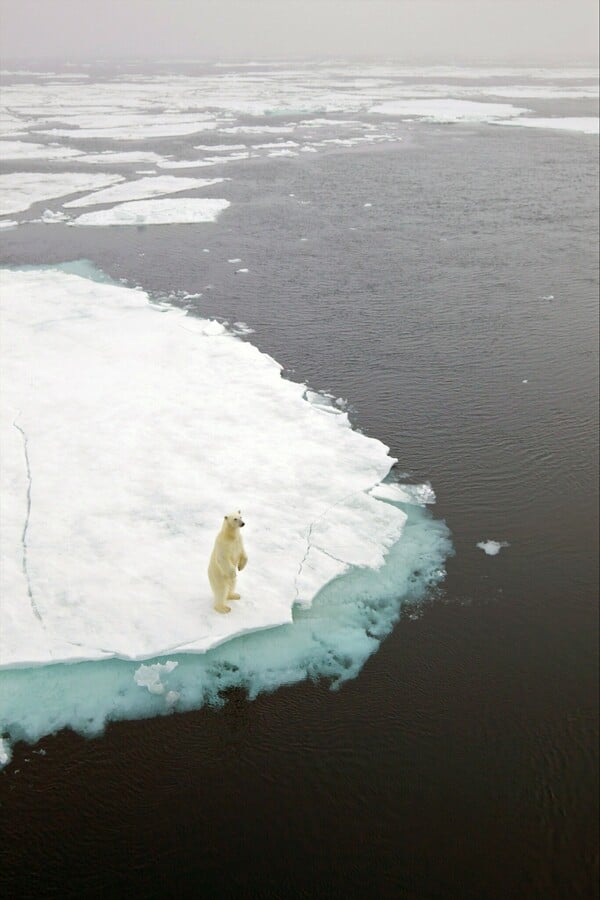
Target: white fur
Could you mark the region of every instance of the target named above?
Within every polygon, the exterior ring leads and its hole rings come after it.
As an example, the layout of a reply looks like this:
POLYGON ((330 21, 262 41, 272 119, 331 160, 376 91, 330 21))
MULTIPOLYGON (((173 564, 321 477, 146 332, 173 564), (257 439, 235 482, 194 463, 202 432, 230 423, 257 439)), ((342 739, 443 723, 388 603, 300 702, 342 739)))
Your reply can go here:
POLYGON ((231 607, 227 606, 225 601, 239 599, 240 595, 235 590, 237 571, 243 569, 247 562, 241 536, 241 528, 244 524, 239 510, 225 516, 222 527, 215 540, 214 547, 209 561, 208 572, 209 581, 215 598, 214 608, 217 612, 226 613, 231 612, 231 607))

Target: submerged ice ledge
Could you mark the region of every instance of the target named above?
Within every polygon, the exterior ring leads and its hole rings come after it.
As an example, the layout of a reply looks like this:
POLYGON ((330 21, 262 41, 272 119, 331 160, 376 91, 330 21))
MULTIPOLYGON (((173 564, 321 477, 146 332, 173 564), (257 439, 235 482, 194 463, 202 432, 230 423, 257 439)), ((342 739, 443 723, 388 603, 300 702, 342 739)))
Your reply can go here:
POLYGON ((2 271, 2 547, 3 551, 0 666, 14 667, 117 657, 142 660, 173 653, 206 651, 241 634, 291 622, 294 603, 307 608, 324 585, 355 566, 378 570, 404 530, 406 512, 368 493, 385 478, 393 462, 383 444, 352 430, 346 414, 309 402, 303 385, 282 379, 280 365, 255 347, 232 336, 219 323, 187 317, 178 310, 153 307, 143 291, 96 281, 57 269, 2 271), (248 522, 245 537, 250 563, 238 580, 242 596, 228 617, 213 612, 206 574, 207 559, 225 510, 240 506, 248 522), (27 514, 27 561, 24 566, 23 528, 27 514))

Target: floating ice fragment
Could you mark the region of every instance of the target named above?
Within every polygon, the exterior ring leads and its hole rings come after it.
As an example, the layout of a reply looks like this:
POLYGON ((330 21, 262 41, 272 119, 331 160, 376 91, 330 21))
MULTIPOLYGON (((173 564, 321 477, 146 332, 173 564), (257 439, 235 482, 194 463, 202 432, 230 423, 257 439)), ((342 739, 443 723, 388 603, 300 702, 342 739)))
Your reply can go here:
POLYGON ((364 208, 368 208, 372 207, 372 203, 365 203, 363 204, 364 208))
POLYGON ((228 262, 233 264, 238 263, 242 261, 241 258, 231 258, 233 259, 228 259, 228 262))
POLYGON ((10 745, 6 742, 4 738, 0 737, 0 767, 4 766, 9 762, 11 758, 11 754, 10 745))
POLYGON ((488 541, 482 541, 476 544, 478 548, 483 550, 487 555, 494 556, 498 554, 502 548, 510 546, 509 542, 503 541, 486 540, 488 541))
POLYGON ((14 220, 0 220, 0 229, 5 229, 12 228, 18 225, 18 221, 14 220))
POLYGON ((184 199, 159 199, 134 201, 123 203, 109 209, 86 213, 73 220, 72 224, 78 226, 144 225, 177 224, 185 224, 209 222, 215 221, 220 212, 231 204, 226 199, 192 198, 184 199))
POLYGON ((600 119, 596 117, 521 117, 513 120, 499 121, 495 123, 499 125, 561 130, 581 133, 589 135, 598 135, 600 130, 599 125, 600 119))
POLYGON ((523 384, 527 384, 528 383, 528 379, 523 379, 522 382, 523 384))
POLYGON ((141 687, 146 687, 151 694, 163 694, 165 691, 165 686, 161 680, 163 674, 168 674, 174 670, 178 665, 177 661, 170 660, 165 663, 156 663, 149 665, 142 664, 134 673, 134 679, 137 685, 141 687))
POLYGON ((236 270, 236 273, 248 273, 250 269, 246 268, 240 268, 236 270))
POLYGON ((49 210, 51 209, 46 209, 43 213, 40 220, 33 220, 36 221, 40 221, 47 224, 61 223, 69 220, 69 216, 60 210, 56 211, 49 210))
POLYGON ((26 210, 35 203, 78 192, 97 188, 123 181, 123 177, 118 175, 74 173, 15 172, 0 174, 0 215, 18 212, 26 210))
POLYGON ((153 197, 201 188, 224 182, 222 178, 207 179, 187 178, 168 175, 156 175, 152 177, 148 177, 126 182, 62 204, 67 208, 82 207, 115 202, 149 199, 153 197))
POLYGON ((530 111, 525 108, 516 107, 506 103, 494 103, 455 99, 447 97, 436 99, 408 99, 387 101, 370 108, 369 112, 386 115, 407 116, 416 116, 440 123, 465 122, 491 122, 511 116, 517 116, 530 111))

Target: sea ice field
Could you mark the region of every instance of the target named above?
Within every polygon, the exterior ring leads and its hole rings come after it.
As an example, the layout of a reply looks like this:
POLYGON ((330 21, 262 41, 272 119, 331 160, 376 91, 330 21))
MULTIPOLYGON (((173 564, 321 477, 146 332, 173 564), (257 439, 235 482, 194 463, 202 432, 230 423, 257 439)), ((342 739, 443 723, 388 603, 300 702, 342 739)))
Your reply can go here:
POLYGON ((214 321, 192 318, 162 304, 152 304, 144 292, 57 268, 2 270, 2 497, 2 619, 0 659, 3 688, 2 729, 11 738, 35 739, 60 724, 95 731, 110 717, 194 706, 201 695, 214 701, 224 685, 246 684, 252 692, 312 674, 342 680, 355 673, 399 615, 399 600, 439 582, 450 545, 447 529, 422 510, 434 497, 430 487, 382 485, 394 461, 383 444, 350 428, 347 414, 333 403, 308 397, 304 386, 283 378, 276 362, 214 321), (242 597, 227 617, 215 614, 204 569, 224 512, 238 504, 248 511, 247 548, 253 563, 240 578, 242 597), (89 668, 56 665, 95 660, 152 660, 168 655, 176 659, 143 667, 110 663, 89 668), (234 637, 289 625, 284 642, 269 632, 232 645, 234 637), (81 693, 88 671, 93 679, 83 691, 92 704, 82 719, 81 693), (59 708, 39 690, 43 683, 59 698, 59 708), (207 651, 227 645, 222 657, 206 656, 207 651), (147 682, 145 672, 153 672, 158 680, 147 682), (185 663, 180 654, 197 654, 185 663))
MULTIPOLYGON (((235 329, 214 319, 186 313, 126 280, 117 284, 88 262, 2 268, 1 488, 0 763, 8 761, 14 741, 34 741, 65 726, 93 736, 110 720, 146 717, 221 703, 227 688, 244 687, 250 696, 307 678, 328 678, 334 686, 354 677, 394 626, 403 604, 418 601, 442 581, 452 545, 449 528, 427 508, 436 501, 432 485, 401 480, 385 444, 354 429, 343 404, 283 375, 279 362, 245 339, 254 323, 235 329), (244 536, 250 563, 238 580, 241 597, 227 617, 213 612, 205 563, 224 513, 240 507, 248 524, 244 536)), ((444 140, 458 128, 530 128, 572 133, 572 140, 591 141, 598 130, 597 115, 544 115, 548 100, 593 102, 597 94, 593 70, 414 68, 328 64, 279 68, 214 66, 201 72, 113 72, 109 77, 16 70, 4 72, 0 116, 0 160, 11 169, 0 174, 0 226, 11 233, 38 225, 95 234, 172 226, 210 226, 241 213, 231 195, 240 167, 306 165, 323 155, 402 147, 420 126, 439 128, 444 140)), ((254 271, 239 249, 228 261, 246 283, 254 271)), ((492 556, 509 543, 488 540, 476 545, 492 556)), ((290 192, 289 203, 311 205, 290 192)), ((368 197, 360 214, 374 213, 368 197)))

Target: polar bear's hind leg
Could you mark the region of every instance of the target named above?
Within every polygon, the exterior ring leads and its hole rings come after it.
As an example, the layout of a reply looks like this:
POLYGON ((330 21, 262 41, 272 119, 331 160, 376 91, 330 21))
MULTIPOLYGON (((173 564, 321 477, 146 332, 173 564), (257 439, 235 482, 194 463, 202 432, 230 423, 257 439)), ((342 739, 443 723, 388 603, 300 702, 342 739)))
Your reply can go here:
POLYGON ((231 612, 231 607, 226 605, 225 600, 228 599, 228 590, 226 585, 217 593, 215 590, 215 599, 214 608, 217 612, 225 614, 231 612))

